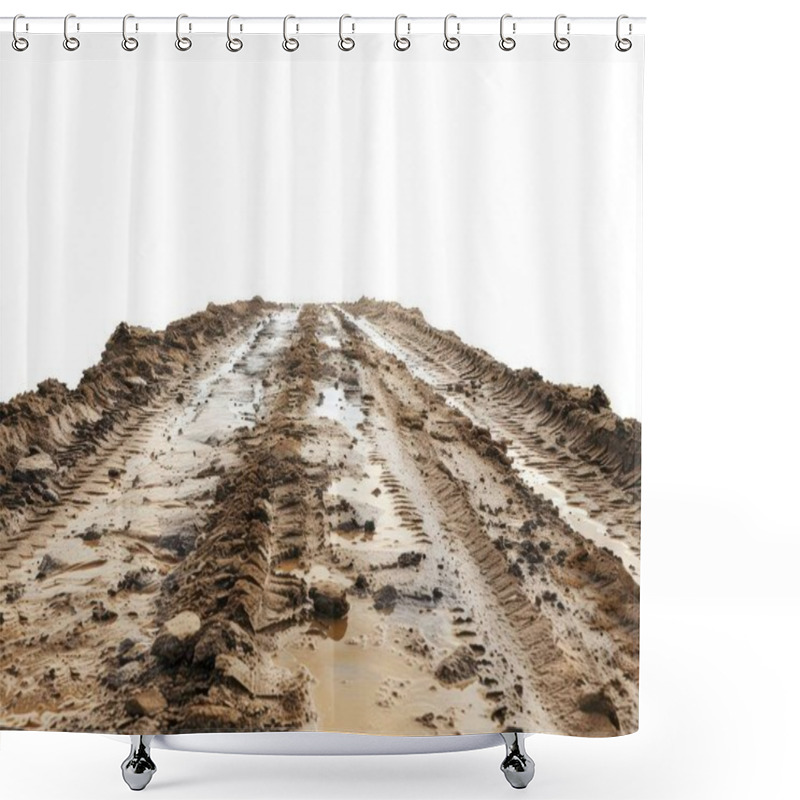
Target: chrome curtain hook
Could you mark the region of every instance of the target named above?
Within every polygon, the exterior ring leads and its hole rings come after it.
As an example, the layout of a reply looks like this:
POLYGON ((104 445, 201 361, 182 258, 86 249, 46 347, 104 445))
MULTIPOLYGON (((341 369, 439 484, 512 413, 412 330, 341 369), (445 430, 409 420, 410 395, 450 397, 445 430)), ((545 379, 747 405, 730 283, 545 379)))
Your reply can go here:
POLYGON ((238 38, 232 38, 231 33, 231 25, 232 21, 240 18, 236 15, 230 15, 227 21, 227 30, 226 28, 227 37, 226 48, 231 52, 237 52, 241 50, 243 46, 242 40, 238 38))
POLYGON ((183 51, 189 50, 192 46, 192 40, 188 37, 181 34, 180 24, 182 19, 188 19, 188 14, 179 14, 176 19, 176 38, 175 45, 178 50, 183 51))
MULTIPOLYGON (((343 51, 351 51, 355 46, 355 40, 351 37, 345 37, 343 34, 343 24, 345 19, 352 19, 351 15, 345 14, 339 18, 339 39, 338 46, 343 51)), ((351 23, 353 33, 355 30, 355 24, 351 23)))
POLYGON ((292 15, 288 15, 284 18, 283 25, 283 39, 282 46, 285 51, 290 52, 294 52, 299 48, 300 44, 298 39, 293 37, 288 37, 288 28, 289 20, 293 20, 297 18, 292 15))
POLYGON ((500 37, 499 46, 502 50, 507 51, 513 50, 516 45, 516 40, 510 36, 506 36, 504 30, 505 20, 512 19, 512 14, 503 14, 500 19, 500 37))
POLYGON ((459 38, 449 35, 449 21, 458 17, 454 14, 448 14, 444 19, 444 38, 443 45, 446 50, 450 51, 454 51, 459 48, 461 43, 459 38))
MULTIPOLYGON (((632 46, 632 41, 628 38, 623 38, 620 33, 622 20, 630 18, 626 15, 621 15, 617 17, 616 24, 616 39, 615 46, 618 51, 622 52, 626 52, 630 50, 632 46)), ((629 23, 629 35, 632 29, 632 27, 629 23)))
MULTIPOLYGON (((408 36, 401 37, 399 33, 399 23, 401 19, 407 19, 407 15, 401 14, 395 18, 394 33, 395 34, 394 47, 399 51, 405 51, 409 49, 411 45, 410 37, 409 39, 408 36)), ((410 34, 410 23, 407 23, 407 34, 410 34)))
MULTIPOLYGON (((554 24, 554 41, 553 45, 556 50, 563 52, 569 49, 571 43, 568 38, 559 35, 559 21, 562 19, 567 19, 567 15, 560 14, 555 17, 554 24)), ((568 21, 567 26, 567 35, 570 31, 570 25, 568 21)))
POLYGON ((80 45, 80 41, 75 37, 69 35, 68 24, 70 19, 76 18, 75 14, 70 13, 65 16, 64 21, 64 35, 63 46, 67 51, 76 51, 80 45))
POLYGON ((127 23, 129 19, 133 19, 135 15, 127 14, 123 17, 122 26, 122 40, 121 45, 123 49, 129 52, 135 51, 139 45, 138 39, 127 35, 127 23))
POLYGON ((24 15, 19 14, 14 16, 12 26, 12 46, 15 51, 22 52, 28 48, 29 44, 27 39, 18 35, 17 28, 18 20, 25 19, 24 15))

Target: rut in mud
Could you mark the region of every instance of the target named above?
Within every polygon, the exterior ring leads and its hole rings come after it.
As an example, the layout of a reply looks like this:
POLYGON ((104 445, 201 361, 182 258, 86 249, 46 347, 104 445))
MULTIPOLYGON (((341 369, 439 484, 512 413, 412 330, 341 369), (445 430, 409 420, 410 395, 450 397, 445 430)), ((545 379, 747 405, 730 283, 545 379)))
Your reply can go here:
POLYGON ((0 728, 135 732, 321 730, 418 735, 520 730, 602 736, 635 731, 638 713, 639 424, 614 416, 601 390, 554 386, 530 370, 514 371, 425 322, 419 312, 373 301, 336 305, 281 306, 255 300, 213 307, 158 332, 119 326, 100 361, 73 392, 52 380, 0 407, 0 728))

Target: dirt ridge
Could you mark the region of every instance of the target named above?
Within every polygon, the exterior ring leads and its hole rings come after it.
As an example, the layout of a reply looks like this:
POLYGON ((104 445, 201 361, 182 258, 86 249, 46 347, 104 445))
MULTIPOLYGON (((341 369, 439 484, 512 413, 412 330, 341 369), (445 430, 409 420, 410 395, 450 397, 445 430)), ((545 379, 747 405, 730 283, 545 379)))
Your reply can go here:
POLYGON ((157 661, 138 680, 141 689, 156 685, 169 704, 152 722, 161 730, 202 731, 288 730, 298 728, 309 714, 303 676, 284 674, 272 668, 261 654, 270 648, 263 631, 302 620, 306 589, 302 581, 272 574, 272 563, 286 551, 286 536, 296 532, 299 541, 291 546, 300 549, 304 538, 302 491, 305 481, 298 453, 299 437, 294 416, 312 396, 312 382, 317 366, 316 309, 306 305, 298 317, 299 330, 282 357, 271 380, 281 387, 273 412, 252 430, 242 431, 237 439, 242 461, 218 482, 209 520, 192 553, 176 568, 162 592, 159 613, 162 633, 170 620, 187 611, 197 615, 201 624, 185 654, 167 670, 157 661), (264 613, 271 617, 269 626, 264 626, 264 613))
POLYGON ((121 322, 107 342, 98 364, 86 369, 75 390, 54 379, 43 380, 34 391, 24 392, 0 404, 0 534, 10 525, 9 509, 57 503, 58 491, 52 480, 57 472, 66 477, 73 466, 98 448, 116 428, 124 424, 135 410, 152 403, 192 369, 196 357, 207 343, 228 335, 240 329, 269 306, 260 298, 224 305, 211 304, 204 310, 170 324, 161 332, 121 322), (22 458, 36 454, 49 456, 54 464, 50 475, 22 474, 16 468, 22 458))
POLYGON ((341 305, 350 312, 377 321, 390 321, 402 327, 411 327, 424 343, 425 355, 433 360, 442 355, 460 367, 464 381, 478 380, 494 384, 498 396, 514 406, 522 413, 536 413, 543 424, 564 437, 563 442, 582 457, 597 465, 618 485, 635 492, 639 492, 641 455, 641 422, 632 418, 623 418, 613 412, 604 391, 598 386, 589 388, 549 382, 531 368, 513 369, 499 362, 483 350, 466 344, 455 332, 436 329, 427 322, 418 309, 407 309, 397 303, 362 298, 355 303, 341 305))

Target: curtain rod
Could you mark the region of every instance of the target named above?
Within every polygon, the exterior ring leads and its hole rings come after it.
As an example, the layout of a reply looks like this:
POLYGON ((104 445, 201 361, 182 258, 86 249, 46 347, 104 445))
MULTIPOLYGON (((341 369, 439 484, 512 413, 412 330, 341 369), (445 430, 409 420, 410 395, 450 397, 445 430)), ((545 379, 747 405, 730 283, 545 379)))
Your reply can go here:
MULTIPOLYGON (((592 34, 615 35, 617 21, 615 17, 575 17, 563 16, 560 24, 569 25, 571 35, 592 34)), ((284 17, 242 17, 235 18, 235 30, 249 34, 279 34, 283 32, 284 17)), ((122 28, 122 17, 86 17, 76 16, 69 21, 74 30, 86 33, 119 33, 122 28)), ((339 18, 297 16, 291 20, 291 27, 302 34, 331 34, 339 31, 339 18)), ((451 20, 459 35, 482 34, 497 34, 500 17, 456 17, 451 20)), ((347 30, 359 33, 386 33, 394 30, 395 17, 347 16, 347 30)), ((509 17, 505 23, 517 35, 553 33, 554 17, 509 17)), ((30 17, 19 18, 17 28, 20 33, 63 33, 64 17, 30 17)), ((201 17, 188 15, 181 22, 193 34, 226 33, 227 17, 201 17)), ((175 17, 134 17, 129 18, 128 30, 141 32, 175 32, 175 17)), ((442 34, 444 17, 402 17, 403 31, 409 26, 412 34, 442 34)), ((643 34, 646 19, 642 17, 629 17, 624 20, 625 34, 643 34)), ((0 21, 0 31, 12 32, 13 17, 2 17, 0 21)))

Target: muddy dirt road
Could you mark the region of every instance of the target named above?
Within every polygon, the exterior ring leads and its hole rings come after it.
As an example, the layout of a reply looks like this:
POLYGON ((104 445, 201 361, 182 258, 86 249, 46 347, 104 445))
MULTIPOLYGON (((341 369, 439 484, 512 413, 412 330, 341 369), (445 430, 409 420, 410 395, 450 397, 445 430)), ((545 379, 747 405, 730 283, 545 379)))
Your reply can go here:
POLYGON ((121 325, 75 391, 51 381, 0 406, 0 727, 135 733, 243 730, 330 730, 391 734, 461 734, 513 729, 601 736, 635 731, 638 712, 639 425, 615 416, 601 390, 554 386, 530 370, 513 371, 398 305, 363 300, 356 304, 283 306, 256 300, 212 307, 157 333, 121 325))

